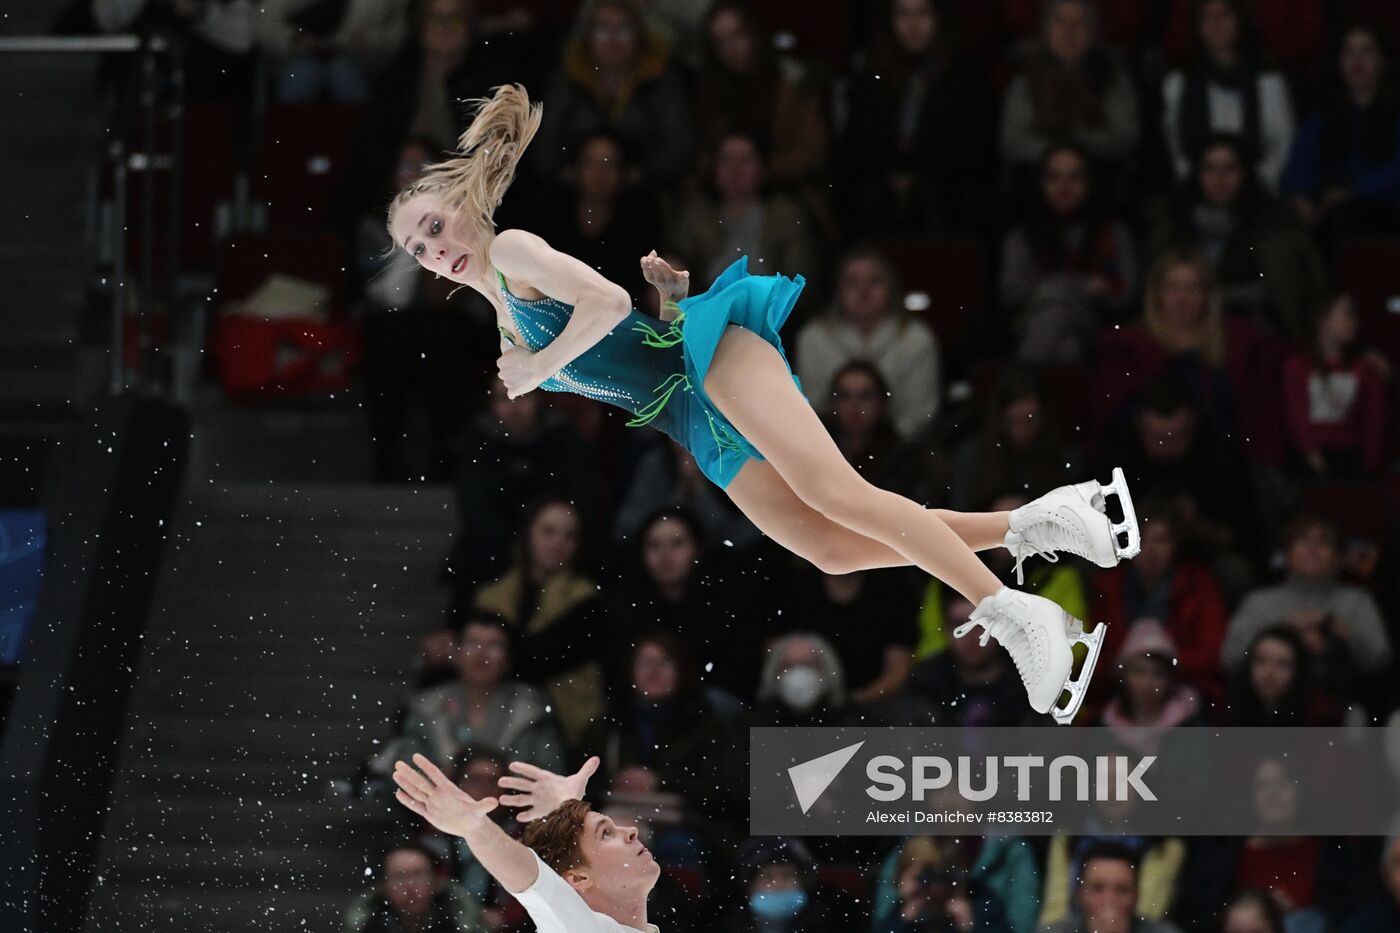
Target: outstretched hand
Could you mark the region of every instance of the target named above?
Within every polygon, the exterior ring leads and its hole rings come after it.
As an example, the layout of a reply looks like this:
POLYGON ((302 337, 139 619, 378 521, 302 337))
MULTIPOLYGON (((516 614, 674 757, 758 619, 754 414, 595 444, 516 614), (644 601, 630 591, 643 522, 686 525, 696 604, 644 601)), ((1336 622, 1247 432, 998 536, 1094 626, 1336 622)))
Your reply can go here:
POLYGON ((498 782, 500 786, 516 792, 500 795, 499 802, 507 806, 520 808, 516 818, 524 823, 546 816, 568 800, 582 799, 588 780, 600 765, 600 758, 593 756, 573 775, 563 776, 524 762, 511 761, 508 768, 515 774, 501 777, 498 782))
POLYGON ((406 807, 424 818, 438 830, 453 835, 462 836, 486 819, 488 814, 498 806, 498 800, 494 797, 474 799, 449 779, 442 771, 423 755, 415 754, 412 759, 422 773, 401 760, 396 761, 393 779, 400 788, 396 793, 396 799, 406 807))
POLYGON ((678 301, 687 296, 689 289, 689 272, 675 270, 654 251, 641 258, 640 263, 645 280, 657 289, 663 300, 678 301))

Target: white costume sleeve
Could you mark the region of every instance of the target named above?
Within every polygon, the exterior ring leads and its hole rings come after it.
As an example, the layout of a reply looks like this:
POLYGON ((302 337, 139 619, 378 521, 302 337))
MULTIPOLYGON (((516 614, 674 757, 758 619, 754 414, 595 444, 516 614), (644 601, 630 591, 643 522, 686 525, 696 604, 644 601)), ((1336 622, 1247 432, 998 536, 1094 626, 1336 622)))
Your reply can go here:
POLYGON ((538 876, 530 887, 514 895, 534 921, 538 933, 607 933, 610 929, 573 888, 535 854, 538 876))

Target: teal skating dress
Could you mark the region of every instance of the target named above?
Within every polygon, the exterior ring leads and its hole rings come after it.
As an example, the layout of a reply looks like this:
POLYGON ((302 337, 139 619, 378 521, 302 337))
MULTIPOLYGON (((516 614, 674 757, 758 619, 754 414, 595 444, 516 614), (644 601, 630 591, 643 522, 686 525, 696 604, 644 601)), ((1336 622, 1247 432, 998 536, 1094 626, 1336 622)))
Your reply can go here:
MULTIPOLYGON (((703 391, 703 382, 723 333, 731 322, 757 333, 783 354, 779 333, 806 282, 803 277, 749 275, 746 255, 729 266, 705 293, 680 300, 680 312, 665 331, 654 326, 663 323, 633 310, 613 331, 539 386, 546 391, 570 392, 620 407, 634 415, 628 427, 652 426, 666 433, 693 455, 703 475, 724 489, 749 458, 764 459, 758 450, 734 428, 703 391)), ((497 271, 501 294, 516 330, 531 351, 538 351, 562 333, 573 307, 550 297, 527 301, 512 294, 497 271)), ((501 327, 502 335, 511 341, 511 335, 501 327)))

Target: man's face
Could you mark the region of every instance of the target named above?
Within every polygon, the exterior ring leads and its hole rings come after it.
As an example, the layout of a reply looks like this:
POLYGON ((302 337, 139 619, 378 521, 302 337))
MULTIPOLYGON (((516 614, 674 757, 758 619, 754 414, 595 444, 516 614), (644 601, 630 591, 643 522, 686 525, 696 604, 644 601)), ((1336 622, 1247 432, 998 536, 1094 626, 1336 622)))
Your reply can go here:
POLYGON ((1295 577, 1311 580, 1326 580, 1335 575, 1339 557, 1336 539, 1330 529, 1320 525, 1303 529, 1288 546, 1287 559, 1289 571, 1295 577))
POLYGON ((426 912, 431 903, 435 881, 432 864, 424 853, 409 849, 392 851, 387 857, 385 863, 384 895, 400 915, 419 916, 426 912))
POLYGON ((509 645, 506 633, 498 625, 468 624, 463 631, 456 658, 458 674, 463 683, 475 687, 492 687, 505 678, 510 659, 509 645))
POLYGON ((654 885, 660 873, 660 868, 651 853, 639 840, 637 829, 632 826, 619 826, 609 817, 592 810, 586 815, 579 846, 586 862, 583 867, 565 872, 567 879, 582 893, 590 890, 606 892, 611 898, 625 899, 635 895, 645 896, 654 885))
POLYGON ((1131 931, 1137 899, 1137 879, 1133 867, 1118 858, 1097 858, 1089 861, 1083 868, 1083 876, 1078 893, 1080 909, 1086 921, 1085 926, 1096 933, 1109 933, 1113 931, 1131 931))

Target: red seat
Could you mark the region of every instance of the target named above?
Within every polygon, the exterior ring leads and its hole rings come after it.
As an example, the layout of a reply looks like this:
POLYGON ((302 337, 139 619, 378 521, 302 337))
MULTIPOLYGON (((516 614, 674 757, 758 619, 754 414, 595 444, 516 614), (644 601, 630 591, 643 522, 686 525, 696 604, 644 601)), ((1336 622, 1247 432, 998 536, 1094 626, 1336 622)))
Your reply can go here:
POLYGON ((974 315, 981 312, 986 302, 985 259, 979 242, 966 238, 890 238, 877 241, 875 246, 888 256, 899 274, 906 292, 923 292, 928 296, 929 306, 923 315, 945 349, 953 345, 963 336, 974 315))
POLYGON ((307 104, 303 105, 281 105, 271 108, 264 117, 258 141, 253 188, 255 198, 269 205, 270 225, 316 225, 334 222, 336 198, 342 196, 349 177, 352 154, 352 135, 361 118, 362 108, 333 105, 307 104))
POLYGON ((332 231, 318 230, 293 231, 282 230, 256 234, 243 234, 231 237, 219 253, 219 296, 224 303, 243 300, 275 272, 322 284, 330 289, 332 316, 343 315, 346 309, 346 247, 342 237, 332 231))

